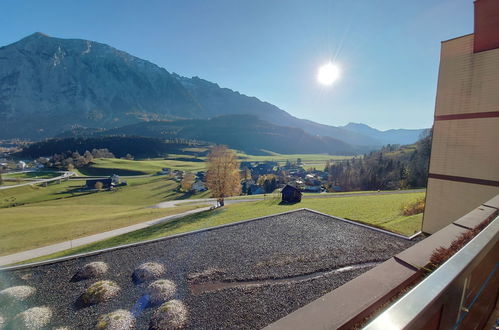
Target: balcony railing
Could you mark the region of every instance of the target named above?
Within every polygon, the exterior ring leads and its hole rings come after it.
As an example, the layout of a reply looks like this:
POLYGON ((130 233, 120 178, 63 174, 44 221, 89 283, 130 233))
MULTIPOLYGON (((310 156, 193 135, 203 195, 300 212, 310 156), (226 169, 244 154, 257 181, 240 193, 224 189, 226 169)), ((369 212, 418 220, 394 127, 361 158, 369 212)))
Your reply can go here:
POLYGON ((489 315, 497 300, 499 280, 499 216, 466 245, 440 267, 365 327, 366 330, 385 329, 482 329, 485 325, 489 315))

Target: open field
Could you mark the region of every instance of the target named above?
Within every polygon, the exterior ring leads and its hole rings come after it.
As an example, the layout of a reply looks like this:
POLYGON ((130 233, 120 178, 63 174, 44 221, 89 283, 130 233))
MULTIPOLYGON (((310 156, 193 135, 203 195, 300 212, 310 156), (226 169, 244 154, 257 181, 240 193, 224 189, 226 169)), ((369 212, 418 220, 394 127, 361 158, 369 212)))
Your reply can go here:
POLYGON ((322 170, 328 160, 331 161, 340 161, 347 160, 353 158, 353 156, 330 155, 324 154, 282 154, 272 153, 268 155, 263 156, 259 156, 249 155, 242 153, 238 153, 238 159, 241 161, 262 162, 265 161, 277 161, 281 166, 285 164, 287 160, 292 162, 296 162, 299 157, 302 161, 303 165, 306 168, 316 167, 322 170))
POLYGON ((53 171, 35 171, 37 172, 32 172, 12 173, 13 174, 5 173, 3 175, 4 179, 18 178, 21 179, 46 179, 56 177, 61 175, 61 173, 53 171))
MULTIPOLYGON (((191 155, 183 155, 169 154, 167 159, 131 160, 107 158, 101 159, 95 159, 90 167, 80 168, 78 171, 84 175, 109 175, 113 174, 124 175, 134 175, 153 174, 165 167, 186 171, 194 172, 206 169, 205 157, 195 157, 191 155)), ((341 156, 318 154, 296 154, 288 155, 276 154, 265 156, 255 156, 242 153, 237 153, 238 157, 240 161, 250 161, 254 162, 273 161, 277 161, 280 165, 284 165, 287 160, 295 161, 300 157, 305 168, 315 167, 322 169, 328 160, 337 161, 351 159, 353 156, 341 156)))
MULTIPOLYGON (((4 190, 0 190, 0 208, 7 207, 13 205, 20 205, 36 203, 53 200, 78 197, 92 195, 94 192, 83 191, 79 191, 85 184, 85 180, 71 180, 64 181, 59 184, 55 183, 50 183, 47 187, 39 186, 25 186, 4 190)), ((153 186, 161 185, 161 182, 172 182, 170 179, 169 181, 163 176, 161 177, 151 177, 127 178, 128 186, 119 188, 118 192, 123 191, 129 192, 128 188, 150 183, 157 183, 153 186)), ((147 185, 140 188, 131 190, 132 197, 136 197, 136 194, 142 194, 142 190, 147 190, 147 185)), ((173 192, 175 185, 169 185, 172 194, 167 197, 177 198, 183 195, 173 192)), ((99 199, 107 200, 102 194, 99 199)), ((153 201, 160 200, 157 198, 152 198, 153 201)), ((120 194, 112 196, 121 196, 121 192, 120 194)))
POLYGON ((200 213, 119 236, 99 242, 61 252, 32 260, 31 261, 45 260, 57 257, 97 250, 114 246, 142 241, 229 223, 301 208, 308 208, 328 214, 369 224, 409 236, 419 231, 421 227, 422 215, 406 216, 401 215, 401 206, 420 197, 424 196, 424 193, 412 193, 408 194, 401 194, 348 197, 305 199, 300 203, 292 205, 279 205, 279 199, 275 198, 260 201, 229 205, 224 208, 200 213))
POLYGON ((25 285, 36 288, 36 292, 19 306, 15 305, 10 309, 0 306, 0 312, 9 322, 17 312, 33 306, 48 306, 55 313, 49 328, 66 327, 73 329, 93 329, 100 315, 119 309, 131 310, 134 314, 136 329, 148 329, 153 315, 161 302, 151 301, 145 290, 150 281, 132 281, 134 269, 143 263, 152 261, 166 268, 161 277, 174 282, 177 290, 172 293, 173 298, 181 300, 185 306, 188 316, 182 329, 260 329, 345 283, 414 244, 415 242, 333 219, 326 216, 307 211, 299 211, 281 215, 277 215, 253 221, 130 247, 30 268, 3 272, 0 290, 13 285, 25 285), (121 289, 111 300, 88 306, 82 305, 80 297, 90 285, 99 280, 111 280, 121 289), (96 261, 105 262, 110 270, 95 278, 75 279, 75 275, 85 264, 96 261))
POLYGON ((131 160, 111 158, 103 158, 101 159, 94 159, 93 163, 90 167, 80 168, 79 172, 85 175, 109 175, 116 174, 125 176, 128 175, 134 175, 153 174, 159 171, 163 168, 167 167, 180 170, 189 171, 197 171, 202 170, 206 167, 204 162, 170 160, 159 159, 143 160, 131 160))
POLYGON ((168 209, 155 209, 145 208, 151 205, 166 200, 190 198, 204 198, 207 194, 189 195, 176 192, 177 183, 171 180, 167 180, 163 177, 130 179, 129 185, 113 191, 105 191, 94 193, 76 193, 70 192, 75 188, 79 188, 79 183, 76 187, 72 181, 66 182, 59 185, 52 184, 47 187, 21 187, 10 190, 0 191, 1 201, 5 204, 10 202, 25 203, 26 205, 0 209, 0 255, 8 254, 89 235, 165 216, 179 213, 200 207, 202 205, 189 205, 168 209), (9 196, 11 192, 15 193, 9 196))

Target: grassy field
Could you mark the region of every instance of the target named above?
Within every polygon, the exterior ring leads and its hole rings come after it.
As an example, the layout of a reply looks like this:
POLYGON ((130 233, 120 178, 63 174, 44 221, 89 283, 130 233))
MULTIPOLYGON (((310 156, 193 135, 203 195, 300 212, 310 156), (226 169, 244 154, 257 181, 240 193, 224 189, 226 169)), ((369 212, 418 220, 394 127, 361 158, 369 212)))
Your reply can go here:
POLYGON ((205 198, 207 193, 196 195, 185 195, 175 191, 177 183, 171 180, 167 180, 163 177, 129 179, 129 185, 114 191, 105 191, 94 193, 71 193, 75 183, 71 181, 57 185, 53 184, 46 187, 33 187, 27 186, 0 191, 2 203, 21 202, 27 205, 0 209, 0 255, 3 255, 34 248, 125 226, 168 215, 179 213, 200 207, 199 205, 188 205, 170 209, 156 209, 144 208, 166 200, 190 198, 205 198))
MULTIPOLYGON (((78 169, 84 175, 109 175, 113 174, 124 175, 134 175, 153 174, 165 167, 186 171, 194 172, 206 169, 205 157, 201 157, 197 158, 189 155, 179 155, 171 154, 165 159, 131 160, 107 158, 103 159, 95 159, 93 164, 89 167, 78 169)), ((238 157, 240 161, 250 161, 254 162, 275 161, 282 165, 288 160, 295 161, 300 157, 305 168, 315 167, 322 169, 328 160, 336 161, 341 160, 351 159, 353 156, 339 156, 319 154, 293 154, 289 155, 275 154, 264 156, 255 156, 242 153, 237 153, 238 157)))
POLYGON ((99 242, 61 252, 47 256, 31 260, 32 261, 42 260, 101 249, 118 245, 142 241, 229 223, 305 207, 336 216, 361 222, 379 227, 405 235, 411 235, 419 231, 421 227, 422 215, 408 216, 402 216, 400 210, 402 205, 423 196, 425 193, 413 193, 409 194, 402 194, 328 198, 303 199, 301 203, 293 205, 279 205, 279 200, 275 198, 262 201, 252 202, 230 205, 220 209, 204 212, 147 228, 99 242))
POLYGON ((25 179, 46 179, 56 177, 61 175, 62 174, 57 172, 51 171, 38 171, 34 172, 30 172, 16 173, 11 174, 7 173, 4 173, 3 176, 6 179, 16 178, 25 179))
POLYGON ((186 171, 199 171, 205 169, 205 162, 171 160, 169 159, 132 160, 109 158, 105 158, 101 159, 94 159, 92 166, 78 169, 84 175, 107 175, 116 174, 125 176, 128 175, 136 175, 153 174, 166 167, 186 171))
POLYGON ((277 161, 281 166, 285 164, 287 160, 292 162, 296 162, 299 157, 301 159, 304 167, 307 168, 315 167, 322 170, 325 165, 327 161, 338 161, 347 160, 353 158, 353 156, 330 155, 324 154, 284 154, 270 153, 269 155, 261 156, 248 155, 243 153, 237 153, 238 157, 240 161, 262 162, 265 161, 277 161))

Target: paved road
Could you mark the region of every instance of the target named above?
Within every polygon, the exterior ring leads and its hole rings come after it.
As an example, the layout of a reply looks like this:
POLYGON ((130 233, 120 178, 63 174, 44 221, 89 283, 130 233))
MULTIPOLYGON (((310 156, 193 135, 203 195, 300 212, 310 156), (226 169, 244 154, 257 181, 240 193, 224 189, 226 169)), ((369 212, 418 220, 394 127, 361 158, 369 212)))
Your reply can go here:
MULTIPOLYGON (((171 221, 178 218, 208 210, 211 207, 204 207, 178 214, 168 216, 105 232, 85 237, 59 243, 39 248, 0 257, 0 266, 3 266, 35 258, 54 253, 75 247, 80 246, 99 241, 116 236, 152 226, 161 223, 171 221)), ((307 195, 302 198, 320 198, 343 197, 356 196, 377 195, 400 194, 419 192, 425 191, 422 189, 415 189, 413 190, 390 191, 343 194, 327 194, 307 195)), ((151 206, 153 208, 169 208, 178 205, 188 203, 193 205, 198 204, 207 204, 216 205, 216 199, 212 198, 200 199, 177 200, 164 202, 151 206)), ((264 197, 254 197, 256 198, 228 199, 224 200, 226 205, 238 203, 258 201, 264 199, 264 197)))
POLYGON ((22 186, 37 185, 54 181, 61 180, 68 178, 76 174, 73 172, 67 171, 69 172, 60 172, 64 174, 53 178, 45 179, 35 180, 25 183, 23 183, 15 185, 4 186, 0 186, 0 190, 1 190, 20 187, 22 186))
POLYGON ((167 216, 133 225, 112 230, 97 234, 76 239, 38 248, 0 257, 0 266, 3 266, 43 256, 80 246, 99 241, 109 238, 145 228, 158 224, 174 220, 178 218, 208 210, 211 207, 204 207, 178 214, 167 216))

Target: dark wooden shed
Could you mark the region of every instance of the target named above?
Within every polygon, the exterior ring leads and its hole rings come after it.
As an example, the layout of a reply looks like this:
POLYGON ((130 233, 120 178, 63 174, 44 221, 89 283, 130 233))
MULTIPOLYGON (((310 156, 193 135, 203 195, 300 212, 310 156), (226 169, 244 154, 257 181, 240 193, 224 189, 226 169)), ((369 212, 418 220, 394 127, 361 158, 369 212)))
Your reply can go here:
POLYGON ((301 201, 302 194, 300 190, 290 185, 286 185, 281 191, 282 195, 282 202, 291 203, 297 203, 301 201))
POLYGON ((111 187, 112 183, 112 179, 110 178, 104 178, 100 179, 92 179, 86 180, 86 188, 89 189, 95 189, 95 186, 97 182, 101 182, 103 185, 102 189, 107 189, 111 187))

